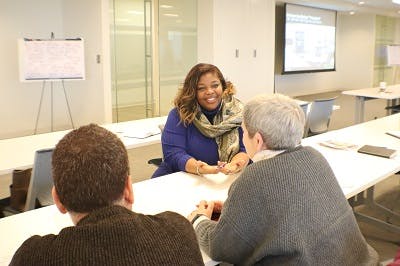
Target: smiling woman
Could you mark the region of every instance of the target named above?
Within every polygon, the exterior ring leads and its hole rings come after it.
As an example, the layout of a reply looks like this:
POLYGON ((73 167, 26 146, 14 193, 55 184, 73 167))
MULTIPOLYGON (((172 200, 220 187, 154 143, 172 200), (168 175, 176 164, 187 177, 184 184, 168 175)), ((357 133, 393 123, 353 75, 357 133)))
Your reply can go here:
POLYGON ((179 91, 174 101, 175 108, 170 111, 162 136, 162 146, 164 159, 162 163, 153 175, 155 177, 179 171, 184 171, 198 175, 207 174, 214 174, 220 172, 227 174, 239 172, 249 162, 242 140, 243 133, 241 127, 243 104, 233 96, 235 91, 232 83, 226 81, 218 68, 210 64, 197 64, 190 70, 185 79, 183 86, 179 91))

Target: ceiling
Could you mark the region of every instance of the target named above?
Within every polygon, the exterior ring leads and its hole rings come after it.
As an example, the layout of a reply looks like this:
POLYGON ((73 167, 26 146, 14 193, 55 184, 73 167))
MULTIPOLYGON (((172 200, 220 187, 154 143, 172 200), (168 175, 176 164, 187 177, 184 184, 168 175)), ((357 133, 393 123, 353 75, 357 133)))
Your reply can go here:
POLYGON ((400 17, 400 5, 392 3, 392 0, 283 0, 279 0, 276 2, 286 2, 317 7, 336 10, 340 12, 348 12, 353 11, 363 13, 372 13, 382 15, 400 17), (364 1, 364 4, 359 4, 360 1, 364 1))

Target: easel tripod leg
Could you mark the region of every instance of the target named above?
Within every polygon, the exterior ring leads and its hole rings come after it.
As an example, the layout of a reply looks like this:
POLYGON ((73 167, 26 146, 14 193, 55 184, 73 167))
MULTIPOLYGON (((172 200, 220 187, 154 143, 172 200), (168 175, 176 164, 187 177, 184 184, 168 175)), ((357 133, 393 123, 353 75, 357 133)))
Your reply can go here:
POLYGON ((75 128, 72 117, 69 104, 68 99, 65 88, 64 84, 64 80, 62 80, 62 84, 64 93, 67 106, 70 119, 71 120, 72 128, 75 129, 75 128))
POLYGON ((43 81, 42 88, 41 96, 39 106, 37 115, 36 120, 34 132, 35 135, 37 132, 37 130, 38 122, 40 114, 42 102, 44 91, 45 85, 45 81, 43 81))

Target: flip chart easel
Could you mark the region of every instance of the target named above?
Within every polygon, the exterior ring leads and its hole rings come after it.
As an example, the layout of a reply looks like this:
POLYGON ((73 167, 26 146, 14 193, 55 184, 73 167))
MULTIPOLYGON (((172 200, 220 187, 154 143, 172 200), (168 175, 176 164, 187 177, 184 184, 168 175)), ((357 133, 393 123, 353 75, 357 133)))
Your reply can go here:
POLYGON ((393 84, 397 84, 398 67, 400 64, 400 45, 387 45, 386 49, 387 55, 387 65, 389 66, 393 66, 394 69, 393 72, 392 80, 393 84))
POLYGON ((42 88, 38 111, 36 119, 34 134, 37 134, 37 128, 41 110, 46 83, 50 82, 51 104, 51 131, 53 131, 53 105, 54 100, 53 95, 53 82, 57 81, 61 81, 65 99, 72 128, 75 128, 72 117, 64 82, 66 80, 85 80, 84 53, 84 48, 83 39, 79 38, 71 39, 54 39, 54 33, 51 33, 51 39, 29 39, 27 38, 19 40, 19 56, 20 78, 21 82, 25 82, 42 81, 42 88))

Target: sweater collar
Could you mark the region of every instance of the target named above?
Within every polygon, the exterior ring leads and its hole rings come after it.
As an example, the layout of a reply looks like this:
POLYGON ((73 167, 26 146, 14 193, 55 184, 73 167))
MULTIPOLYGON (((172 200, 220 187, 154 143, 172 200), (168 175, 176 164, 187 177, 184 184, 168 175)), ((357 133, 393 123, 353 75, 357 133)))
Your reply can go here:
POLYGON ((257 162, 263 160, 269 159, 276 156, 277 155, 285 151, 286 150, 263 150, 258 152, 253 156, 252 160, 253 162, 257 162))
POLYGON ((221 102, 217 107, 216 109, 212 110, 207 110, 200 106, 201 110, 202 113, 204 114, 211 124, 213 124, 213 119, 218 112, 219 112, 221 108, 222 100, 221 102))
POLYGON ((84 217, 77 223, 77 226, 79 226, 98 223, 98 221, 102 220, 107 219, 112 216, 130 214, 133 212, 122 206, 116 205, 111 205, 113 206, 108 206, 94 210, 89 213, 84 217))
POLYGON ((297 145, 295 148, 279 150, 263 150, 258 152, 253 156, 252 161, 255 162, 272 158, 282 153, 287 152, 295 151, 301 148, 302 147, 301 145, 297 145))

